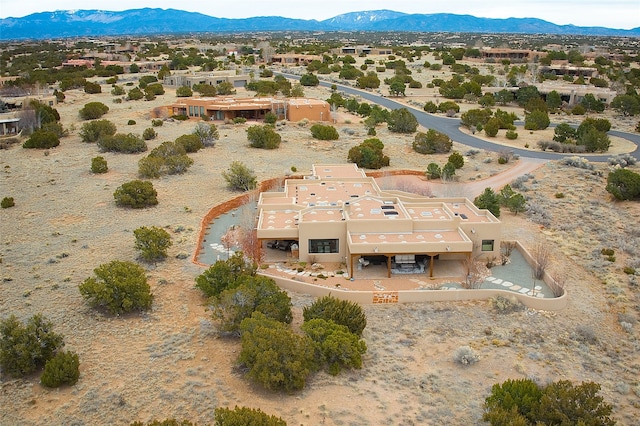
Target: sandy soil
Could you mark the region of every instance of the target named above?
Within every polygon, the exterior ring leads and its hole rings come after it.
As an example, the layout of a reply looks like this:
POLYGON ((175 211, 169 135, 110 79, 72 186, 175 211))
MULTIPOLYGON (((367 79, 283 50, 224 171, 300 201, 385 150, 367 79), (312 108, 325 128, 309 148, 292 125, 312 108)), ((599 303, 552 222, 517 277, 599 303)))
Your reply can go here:
MULTIPOLYGON (((608 166, 598 165, 593 172, 550 163, 534 170, 522 191, 548 215, 544 227, 522 215, 503 214, 504 238, 520 239, 528 248, 543 240, 553 253, 553 269, 566 279, 571 305, 558 314, 526 310, 507 315, 496 314, 489 302, 444 303, 364 307, 369 321, 364 335, 368 348, 363 369, 334 377, 320 371, 302 392, 292 395, 268 393, 245 380, 235 366, 239 342, 218 337, 193 279, 204 269, 175 256, 193 252, 201 217, 213 206, 235 196, 225 189, 221 173, 235 159, 253 168, 260 179, 282 176, 293 166, 306 173, 314 162, 344 162, 349 148, 366 138, 366 132, 355 116, 337 124, 341 136, 338 141, 321 142, 311 139, 307 128, 289 122, 281 131, 284 140, 278 151, 257 151, 248 147, 244 130, 248 125, 219 125, 221 138, 215 146, 192 155, 195 163, 186 174, 153 180, 160 201, 157 207, 140 211, 116 209, 112 194, 119 185, 136 177, 138 160, 144 155, 104 154, 110 169, 104 176, 89 173, 90 159, 99 154, 97 146, 79 141, 77 111, 90 99, 105 102, 112 110, 104 117, 116 123, 119 132, 140 133, 151 125, 150 110, 176 99, 170 90, 155 101, 114 103, 108 93, 90 97, 81 93, 68 93, 67 102, 58 106, 64 125, 73 131, 59 147, 45 152, 14 147, 0 153, 0 196, 14 196, 16 207, 1 210, 0 316, 14 313, 23 319, 39 311, 46 315, 66 337, 67 348, 80 353, 81 379, 75 386, 51 391, 40 386, 37 375, 20 381, 3 378, 0 384, 0 424, 126 425, 135 420, 186 418, 201 424, 210 423, 215 407, 241 405, 255 407, 284 418, 290 425, 451 424, 478 424, 482 414, 482 402, 493 384, 509 378, 531 377, 541 383, 561 379, 601 382, 603 395, 613 406, 618 424, 631 425, 640 417, 640 403, 637 279, 621 273, 625 265, 640 269, 640 209, 637 203, 613 203, 604 189, 608 166), (86 306, 76 288, 98 265, 114 259, 135 260, 133 230, 141 226, 162 226, 171 231, 174 243, 168 261, 147 267, 155 299, 152 311, 144 314, 110 318, 86 306), (480 354, 480 362, 465 368, 453 362, 453 351, 468 344, 480 354), (598 252, 605 247, 616 249, 615 263, 607 261, 598 252), (622 330, 621 321, 632 324, 629 332, 622 330), (129 118, 138 123, 128 127, 129 118)), ((392 169, 424 170, 430 161, 446 163, 446 156, 422 156, 411 152, 411 137, 392 135, 382 128, 377 132, 392 160, 392 169)), ((483 152, 470 159, 459 175, 462 182, 482 180, 511 168, 514 164, 498 165, 495 154, 483 152)), ((166 122, 149 148, 191 132, 197 122, 166 122)), ((302 307, 313 302, 311 297, 292 293, 296 327, 300 324, 302 307)), ((465 192, 463 185, 450 185, 444 195, 465 192)), ((328 97, 318 89, 307 94, 328 97)), ((456 143, 455 150, 468 151, 456 143)))

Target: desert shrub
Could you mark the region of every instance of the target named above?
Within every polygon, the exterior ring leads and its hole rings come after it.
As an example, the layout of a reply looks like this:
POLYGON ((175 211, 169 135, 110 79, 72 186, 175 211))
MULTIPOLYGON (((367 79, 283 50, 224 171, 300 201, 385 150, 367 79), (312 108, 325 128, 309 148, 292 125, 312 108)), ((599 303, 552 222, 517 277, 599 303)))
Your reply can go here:
POLYGON ((388 125, 388 129, 392 132, 397 133, 412 133, 416 132, 418 125, 416 117, 406 108, 400 108, 390 112, 389 117, 387 121, 388 125))
POLYGON ((462 155, 459 152, 455 151, 448 157, 448 163, 451 163, 455 168, 456 169, 461 169, 464 165, 464 159, 462 155))
POLYGON ((506 133, 506 138, 510 140, 514 140, 518 138, 518 134, 517 132, 512 130, 508 130, 506 133))
POLYGON ((565 194, 562 192, 557 192, 559 193, 555 193, 554 196, 557 199, 561 199, 565 198, 565 194))
POLYGON ((572 156, 574 157, 565 157, 559 161, 560 163, 567 166, 574 167, 582 169, 590 170, 594 170, 595 166, 586 159, 582 157, 572 156))
MULTIPOLYGON (((264 413, 259 409, 254 409, 246 407, 240 407, 236 406, 233 410, 221 407, 216 408, 214 412, 214 426, 241 426, 245 425, 268 426, 287 426, 286 422, 282 419, 278 417, 264 413)), ((176 425, 175 426, 191 426, 182 424, 176 425)), ((175 425, 161 425, 164 426, 173 426, 175 425)))
POLYGON ((427 167, 426 173, 425 173, 429 179, 436 179, 440 178, 442 174, 442 170, 440 166, 436 163, 432 162, 427 167))
POLYGON ((68 136, 68 130, 64 129, 64 128, 61 123, 56 121, 57 122, 51 122, 45 123, 41 126, 41 130, 51 132, 55 134, 58 138, 62 138, 63 137, 68 136))
POLYGON ((334 126, 328 125, 314 124, 310 129, 313 138, 321 140, 335 140, 339 139, 339 135, 334 126))
POLYGON ((547 128, 550 124, 550 120, 547 112, 536 109, 530 113, 525 116, 525 123, 524 128, 528 130, 542 130, 547 128))
POLYGON ((152 122, 152 126, 155 127, 159 127, 163 126, 164 121, 161 119, 153 119, 152 122))
POLYGON ((127 125, 135 125, 138 123, 134 120, 130 119, 127 121, 127 125))
POLYGON ((54 357, 46 362, 43 373, 40 379, 41 382, 44 386, 52 388, 59 387, 63 385, 74 385, 78 380, 80 375, 79 366, 79 356, 74 352, 66 352, 62 351, 57 353, 54 357))
POLYGON ((136 87, 132 89, 127 93, 127 99, 130 100, 139 100, 144 98, 144 94, 140 88, 136 87))
POLYGON ((244 319, 240 325, 242 345, 238 361, 247 368, 247 376, 267 389, 272 390, 283 390, 289 392, 302 389, 305 385, 308 376, 316 367, 314 361, 314 345, 310 337, 297 335, 281 322, 269 319, 259 312, 255 312, 251 318, 244 319))
POLYGON ((459 113, 460 109, 459 105, 456 102, 452 101, 446 101, 441 103, 440 103, 437 108, 438 112, 448 113, 446 112, 452 111, 455 113, 459 113))
POLYGON ((99 118, 105 114, 109 111, 109 107, 104 104, 100 102, 91 102, 84 105, 84 107, 79 110, 80 117, 84 120, 91 120, 99 118))
POLYGON ((13 207, 15 206, 15 202, 13 197, 3 197, 3 198, 0 202, 0 207, 4 209, 7 208, 13 207))
POLYGON ((367 323, 365 314, 361 306, 351 301, 341 300, 329 295, 318 299, 311 305, 303 308, 303 316, 305 322, 318 318, 333 322, 347 327, 351 333, 360 337, 367 323))
POLYGON ((348 161, 357 164, 360 168, 378 169, 389 165, 390 161, 389 157, 383 154, 384 143, 376 138, 365 139, 360 145, 351 148, 348 153, 348 161))
POLYGON ((232 161, 228 170, 222 172, 223 177, 227 183, 228 188, 233 191, 246 191, 257 188, 257 179, 254 172, 241 162, 237 161, 232 161))
POLYGON ((32 148, 41 149, 46 149, 55 147, 59 145, 60 143, 59 137, 53 132, 40 129, 32 133, 30 137, 23 143, 22 147, 28 149, 32 148))
POLYGON ((108 166, 107 162, 105 158, 101 156, 97 156, 97 157, 92 158, 91 165, 91 169, 92 173, 99 174, 106 173, 108 170, 108 166))
POLYGON ((139 168, 138 170, 141 177, 152 178, 156 178, 163 175, 172 175, 185 173, 189 167, 193 164, 193 160, 187 156, 183 145, 176 142, 165 142, 153 149, 147 157, 141 159, 138 164, 139 168))
POLYGON ((456 173, 456 169, 455 167, 452 163, 448 162, 443 166, 442 171, 442 178, 448 180, 452 179, 455 175, 456 173))
POLYGON ((118 315, 139 310, 149 310, 152 304, 153 296, 147 282, 146 271, 140 266, 132 262, 115 260, 101 265, 94 270, 95 277, 89 277, 79 286, 79 290, 84 299, 93 307, 105 308, 109 313, 118 315))
POLYGON ((47 361, 53 358, 56 351, 64 345, 63 336, 53 332, 53 324, 41 314, 34 314, 24 325, 14 314, 0 321, 0 368, 3 374, 14 377, 21 377, 32 373, 44 366, 47 361))
POLYGON ((451 150, 453 143, 449 136, 433 129, 429 129, 426 133, 422 132, 418 132, 415 137, 412 145, 414 150, 419 153, 424 154, 445 153, 451 150))
POLYGON ((110 121, 105 119, 100 120, 96 120, 84 123, 83 124, 79 133, 82 141, 85 142, 97 142, 101 138, 105 136, 113 136, 116 132, 116 125, 110 121))
POLYGON ((191 88, 187 86, 181 86, 176 89, 176 96, 179 97, 191 97, 193 94, 193 92, 191 88))
POLYGON ((609 149, 611 142, 609 136, 603 131, 598 130, 596 127, 590 127, 581 132, 578 131, 576 142, 576 145, 583 146, 587 152, 605 152, 609 149))
POLYGON ((478 196, 474 199, 474 203, 478 208, 482 209, 486 209, 490 211, 498 219, 500 215, 500 205, 498 195, 494 192, 492 188, 487 187, 482 194, 478 196))
POLYGON ((101 151, 106 152, 135 153, 143 152, 147 150, 147 144, 142 138, 132 133, 126 134, 118 133, 110 136, 106 135, 97 140, 97 144, 101 151))
POLYGON ((475 350, 468 346, 462 346, 457 349, 454 353, 453 360, 457 363, 464 366, 474 364, 478 362, 480 358, 479 357, 475 350))
POLYGON ((484 126, 484 130, 486 135, 489 137, 495 137, 497 134, 499 130, 499 123, 497 119, 493 118, 491 118, 484 126))
POLYGON ((470 129, 475 128, 479 125, 485 125, 489 120, 492 114, 490 109, 472 109, 462 114, 461 115, 461 124, 470 129))
POLYGON ((423 110, 428 113, 432 113, 432 114, 437 112, 437 105, 432 101, 427 101, 423 107, 423 110))
POLYGON ((577 130, 566 123, 561 123, 556 126, 554 130, 554 135, 553 140, 561 143, 574 142, 577 134, 577 130))
POLYGON ((178 137, 175 141, 175 143, 181 145, 184 149, 186 153, 193 153, 197 152, 204 147, 204 146, 201 140, 197 135, 193 134, 183 135, 178 137))
POLYGON ((577 326, 573 334, 573 338, 577 341, 590 344, 595 344, 598 340, 596 333, 593 327, 588 325, 582 324, 577 326))
POLYGON ((513 380, 509 379, 502 383, 493 385, 491 393, 485 400, 483 419, 491 424, 496 426, 517 425, 528 426, 532 424, 531 419, 535 418, 542 392, 538 385, 530 379, 523 379, 513 380))
POLYGON ((232 121, 235 124, 241 124, 246 123, 247 119, 243 117, 234 117, 232 121))
POLYGON ((247 131, 247 137, 250 143, 250 146, 255 148, 272 149, 278 148, 281 142, 281 136, 269 125, 261 126, 256 125, 248 127, 247 131))
POLYGON ((142 136, 145 141, 155 139, 157 136, 157 132, 152 128, 146 128, 143 132, 142 136))
POLYGON ((218 323, 220 332, 235 335, 240 333, 240 324, 246 318, 250 318, 254 312, 260 312, 268 319, 287 324, 292 322, 291 300, 287 293, 279 288, 273 279, 263 276, 254 275, 240 277, 238 286, 234 288, 228 288, 222 291, 218 297, 213 298, 211 306, 213 317, 218 323))
POLYGON ((521 304, 517 298, 513 297, 505 297, 500 295, 494 297, 490 299, 492 307, 497 313, 502 314, 508 314, 514 312, 520 311, 524 309, 524 305, 521 304))
POLYGON ((304 322, 301 328, 311 339, 315 345, 315 353, 316 365, 320 366, 326 364, 330 374, 336 375, 344 368, 352 368, 359 369, 362 365, 362 356, 366 351, 366 343, 356 335, 350 332, 346 326, 337 324, 332 321, 319 318, 315 318, 304 322))
POLYGON ((198 123, 194 129, 192 134, 198 137, 203 147, 212 147, 219 138, 219 133, 216 125, 211 123, 212 124, 204 123, 198 123))
POLYGON ((123 87, 122 86, 114 85, 111 91, 111 94, 115 96, 121 96, 125 94, 126 93, 123 87))
POLYGON ((635 157, 628 153, 624 153, 615 156, 608 159, 608 163, 613 166, 618 166, 624 168, 630 166, 635 165, 637 161, 635 157))
POLYGON ((144 227, 144 226, 134 230, 135 242, 134 248, 140 252, 140 256, 144 261, 151 262, 165 259, 167 256, 167 250, 172 244, 171 237, 168 232, 161 228, 153 226, 151 227, 144 227))
POLYGON ((277 115, 270 111, 265 114, 264 122, 267 124, 275 124, 277 121, 277 115))
POLYGON ((219 260, 196 278, 196 283, 195 287, 202 291, 205 296, 209 298, 217 296, 225 290, 235 288, 239 286, 245 277, 251 277, 255 276, 257 269, 257 264, 245 259, 242 252, 237 252, 227 260, 219 260))
POLYGON ((151 182, 139 180, 135 180, 122 184, 114 193, 115 204, 121 207, 129 207, 135 209, 158 205, 157 192, 153 187, 151 182))
POLYGON ((640 174, 631 171, 627 169, 618 169, 608 174, 607 181, 606 190, 619 200, 631 200, 640 197, 640 174))
POLYGON ((146 76, 142 76, 139 80, 139 86, 141 89, 145 89, 150 83, 154 83, 158 81, 157 77, 153 75, 144 75, 146 76))
POLYGON ((85 93, 90 94, 94 94, 101 93, 101 86, 100 84, 87 81, 84 86, 84 89, 85 93))

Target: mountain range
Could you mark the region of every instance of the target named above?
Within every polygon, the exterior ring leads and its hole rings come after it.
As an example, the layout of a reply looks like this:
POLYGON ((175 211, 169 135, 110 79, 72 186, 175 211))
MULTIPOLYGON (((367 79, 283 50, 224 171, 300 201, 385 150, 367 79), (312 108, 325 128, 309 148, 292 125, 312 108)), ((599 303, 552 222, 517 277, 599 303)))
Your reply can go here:
POLYGON ((538 34, 618 36, 640 37, 640 26, 629 30, 600 27, 582 27, 571 25, 558 25, 537 18, 518 18, 496 19, 444 13, 432 14, 409 14, 387 10, 366 11, 343 14, 322 21, 287 18, 276 16, 235 19, 219 18, 197 13, 172 9, 145 8, 120 11, 86 10, 43 12, 17 18, 0 19, 0 40, 41 39, 86 36, 148 35, 208 32, 212 33, 276 31, 370 31, 511 33, 538 34))

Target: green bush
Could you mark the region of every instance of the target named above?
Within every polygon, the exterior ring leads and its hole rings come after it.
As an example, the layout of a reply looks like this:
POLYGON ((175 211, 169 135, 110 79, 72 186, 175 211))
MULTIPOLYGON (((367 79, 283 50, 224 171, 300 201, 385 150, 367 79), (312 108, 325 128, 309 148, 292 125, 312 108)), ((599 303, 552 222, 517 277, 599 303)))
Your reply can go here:
POLYGON ((194 153, 205 147, 204 146, 199 136, 195 134, 190 134, 188 135, 183 135, 178 137, 175 141, 176 144, 180 144, 184 149, 186 153, 194 153))
POLYGON ((252 316, 255 311, 264 314, 266 318, 288 324, 292 322, 291 300, 287 293, 279 288, 273 279, 263 276, 253 275, 239 278, 240 286, 226 289, 213 299, 211 306, 213 317, 218 323, 220 332, 235 335, 240 333, 240 325, 243 320, 252 316))
MULTIPOLYGON (((193 131, 193 135, 197 136, 204 147, 212 147, 219 138, 219 133, 216 124, 201 123, 203 122, 197 124, 193 131)), ((188 149, 187 152, 191 152, 188 149)))
POLYGON ((111 91, 111 94, 115 96, 121 96, 125 94, 126 93, 122 86, 114 85, 111 91))
POLYGON ((139 100, 143 98, 144 98, 144 94, 140 88, 136 87, 135 87, 128 92, 127 97, 128 100, 139 100))
POLYGON ((193 94, 193 92, 191 88, 187 86, 182 86, 176 89, 176 96, 179 97, 191 97, 193 94))
POLYGON ((248 127, 247 132, 247 137, 250 143, 250 146, 255 148, 272 149, 278 148, 281 142, 281 136, 269 125, 260 126, 258 125, 248 127))
POLYGON ((154 83, 158 81, 157 77, 153 75, 144 75, 146 76, 142 76, 139 80, 139 86, 141 89, 145 89, 150 83, 154 83))
POLYGON ((456 169, 461 169, 464 165, 464 158, 459 152, 455 151, 448 157, 448 163, 451 163, 455 168, 456 169))
POLYGON ((426 175, 429 179, 437 179, 441 177, 442 175, 442 170, 440 166, 436 163, 432 162, 427 166, 426 175))
POLYGON ((143 158, 139 161, 139 173, 140 177, 155 178, 164 175, 184 174, 193 163, 192 159, 186 155, 186 151, 181 143, 173 142, 164 142, 152 150, 147 157, 143 158))
POLYGON ((234 124, 241 124, 246 123, 247 119, 243 117, 234 117, 232 121, 233 121, 234 124))
POLYGON ((318 318, 333 322, 340 325, 346 326, 350 332, 360 337, 367 323, 366 316, 361 306, 356 303, 350 301, 338 299, 330 295, 318 299, 311 305, 303 308, 303 317, 305 322, 318 318))
POLYGON ((608 174, 607 181, 606 190, 619 200, 631 200, 640 197, 640 174, 634 172, 627 169, 618 169, 608 174))
POLYGON ((164 121, 161 119, 153 119, 152 122, 152 126, 155 127, 159 127, 163 126, 164 121))
POLYGON ((265 114, 264 121, 267 124, 274 124, 277 122, 277 118, 276 114, 275 114, 270 111, 265 114))
POLYGON ((412 133, 416 132, 418 125, 416 117, 406 108, 400 108, 390 112, 389 117, 387 121, 388 125, 388 129, 392 132, 397 133, 412 133))
POLYGON ((113 136, 116 132, 116 128, 115 124, 108 120, 104 119, 102 120, 96 120, 88 122, 83 124, 79 133, 82 141, 85 142, 97 142, 101 138, 105 136, 113 136))
POLYGON ((430 154, 450 152, 453 142, 449 136, 433 129, 429 129, 426 133, 422 132, 418 132, 416 135, 412 146, 415 151, 422 154, 430 154))
POLYGON ((482 194, 478 196, 474 199, 474 203, 478 208, 482 209, 486 209, 490 211, 496 218, 500 218, 500 206, 499 199, 498 195, 494 192, 492 188, 487 187, 482 194))
POLYGON ((366 352, 367 348, 365 342, 356 335, 350 332, 346 326, 337 324, 333 321, 320 318, 316 318, 304 322, 301 328, 311 339, 315 344, 315 353, 316 365, 321 365, 326 364, 330 374, 336 375, 344 368, 351 368, 360 369, 362 366, 362 355, 366 352))
POLYGON ((127 125, 135 125, 137 124, 135 120, 129 119, 127 123, 127 125))
POLYGON ((157 136, 157 132, 152 128, 146 128, 143 132, 142 136, 145 141, 155 139, 157 136))
POLYGON ((42 130, 40 129, 33 132, 29 138, 22 144, 23 148, 31 149, 29 148, 44 149, 52 148, 58 146, 59 146, 60 142, 59 138, 54 132, 42 130))
POLYGON ((239 161, 232 161, 228 170, 222 172, 223 177, 227 183, 228 190, 236 191, 248 191, 257 187, 257 179, 255 173, 239 161))
POLYGON ((328 125, 314 124, 310 129, 313 138, 321 140, 335 140, 339 139, 339 135, 334 126, 328 125))
POLYGON ((451 162, 448 162, 443 166, 442 171, 442 178, 446 180, 448 180, 452 179, 455 175, 456 168, 455 167, 451 162))
POLYGON ((41 314, 37 314, 30 317, 24 325, 14 314, 0 321, 0 366, 2 373, 14 377, 22 377, 32 373, 44 366, 47 361, 53 358, 56 351, 64 345, 63 336, 53 332, 53 324, 41 314))
POLYGON ((525 116, 525 124, 524 128, 528 130, 542 130, 547 128, 550 124, 550 120, 547 111, 535 110, 525 116))
POLYGON ((360 168, 379 169, 389 165, 390 161, 389 157, 383 154, 384 145, 378 138, 370 138, 372 139, 367 139, 359 145, 351 148, 348 153, 348 161, 357 164, 360 168))
POLYGON ((84 120, 91 120, 99 118, 105 114, 109 111, 109 107, 104 104, 100 102, 91 102, 84 105, 84 107, 79 110, 80 117, 84 120))
POLYGON ((490 118, 484 126, 484 130, 485 134, 489 137, 495 137, 497 134, 500 128, 498 120, 494 118, 490 118))
POLYGON ((77 354, 73 352, 68 352, 60 351, 53 358, 46 362, 43 373, 40 379, 41 383, 46 387, 55 388, 64 385, 74 385, 78 380, 80 375, 79 366, 79 359, 77 354))
POLYGON ((145 93, 145 96, 149 96, 154 98, 158 95, 162 95, 166 92, 165 91, 161 83, 153 83, 155 84, 151 84, 147 85, 144 89, 145 93))
MULTIPOLYGON (((214 412, 214 426, 242 426, 246 425, 265 426, 287 426, 286 422, 282 419, 278 417, 264 413, 259 409, 255 409, 244 407, 240 407, 236 406, 233 410, 221 407, 216 408, 214 412)), ((175 425, 178 426, 185 426, 183 425, 175 425)))
POLYGON ((9 208, 15 206, 14 198, 12 197, 5 197, 1 200, 0 205, 0 207, 3 208, 9 208))
POLYGON ((316 367, 314 363, 314 343, 309 337, 297 335, 281 322, 269 319, 259 312, 254 312, 251 318, 244 319, 240 325, 242 346, 238 360, 247 370, 247 376, 267 389, 272 390, 283 390, 289 392, 304 388, 308 376, 316 367))
POLYGON ((107 162, 105 158, 101 156, 99 156, 92 158, 91 167, 91 169, 92 173, 99 174, 106 173, 108 170, 108 166, 107 162))
POLYGON ((224 290, 238 287, 245 278, 255 276, 257 269, 257 265, 245 259, 242 252, 237 252, 227 260, 219 260, 196 278, 196 283, 195 287, 202 291, 204 295, 208 298, 214 297, 220 295, 224 290))
POLYGON ((101 151, 106 152, 135 153, 145 152, 148 149, 145 141, 138 136, 132 133, 126 134, 119 133, 112 135, 105 135, 98 139, 97 144, 101 151))
POLYGON ((93 271, 96 277, 88 277, 79 287, 80 293, 89 303, 93 307, 105 308, 109 313, 118 315, 140 310, 146 310, 150 309, 153 299, 144 269, 133 262, 115 260, 101 265, 93 271))
POLYGON ((145 262, 154 262, 160 260, 164 260, 167 256, 167 250, 172 244, 171 237, 168 232, 161 228, 153 226, 151 227, 144 227, 144 226, 134 230, 135 242, 135 249, 140 252, 140 255, 145 262))
POLYGON ((121 207, 128 207, 136 209, 157 205, 158 204, 157 193, 151 182, 138 180, 123 183, 114 193, 115 204, 121 207))
POLYGON ((506 133, 506 138, 510 140, 514 140, 518 138, 518 134, 516 131, 512 130, 508 130, 506 133))
POLYGON ((84 89, 85 93, 90 94, 94 94, 101 93, 101 85, 97 83, 89 82, 87 81, 84 86, 84 89))

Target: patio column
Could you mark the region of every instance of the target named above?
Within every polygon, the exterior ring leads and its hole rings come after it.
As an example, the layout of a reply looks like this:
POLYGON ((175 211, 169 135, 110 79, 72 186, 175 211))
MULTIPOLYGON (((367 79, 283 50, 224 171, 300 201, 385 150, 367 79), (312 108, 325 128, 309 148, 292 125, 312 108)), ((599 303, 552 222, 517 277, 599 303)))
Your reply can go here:
POLYGON ((387 256, 387 266, 388 278, 391 278, 391 256, 387 256))

